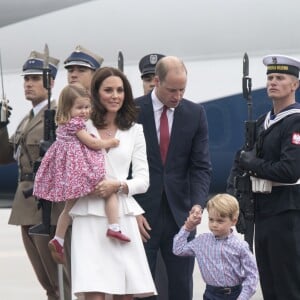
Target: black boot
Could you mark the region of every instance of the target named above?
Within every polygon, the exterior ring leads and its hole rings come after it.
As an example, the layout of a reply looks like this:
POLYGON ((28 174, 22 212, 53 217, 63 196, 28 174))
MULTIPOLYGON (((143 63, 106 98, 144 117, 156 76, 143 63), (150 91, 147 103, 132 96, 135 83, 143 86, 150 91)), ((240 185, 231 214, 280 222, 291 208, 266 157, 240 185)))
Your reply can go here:
POLYGON ((50 234, 51 216, 51 212, 52 202, 47 200, 41 199, 39 199, 40 208, 42 209, 42 223, 40 224, 35 225, 29 228, 29 232, 28 230, 29 235, 36 235, 49 236, 50 234))

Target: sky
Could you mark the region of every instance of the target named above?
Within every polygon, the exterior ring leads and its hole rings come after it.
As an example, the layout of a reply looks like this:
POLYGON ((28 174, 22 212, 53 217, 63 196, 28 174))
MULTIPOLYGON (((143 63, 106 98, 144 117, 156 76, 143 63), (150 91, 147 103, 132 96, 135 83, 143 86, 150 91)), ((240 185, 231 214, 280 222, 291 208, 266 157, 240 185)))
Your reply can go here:
MULTIPOLYGON (((0 42, 3 59, 3 67, 7 70, 18 70, 32 49, 43 51, 45 42, 49 45, 50 53, 63 61, 77 45, 81 44, 87 48, 92 49, 103 57, 108 64, 116 63, 118 50, 122 50, 125 58, 125 64, 138 64, 139 59, 146 54, 153 52, 178 56, 187 61, 239 57, 246 51, 251 56, 270 54, 270 52, 293 53, 300 52, 298 29, 299 23, 300 0, 190 0, 186 1, 162 0, 94 0, 64 9, 0 28, 0 42)), ((17 6, 18 11, 22 10, 22 5, 27 1, 19 0, 7 2, 17 6)))

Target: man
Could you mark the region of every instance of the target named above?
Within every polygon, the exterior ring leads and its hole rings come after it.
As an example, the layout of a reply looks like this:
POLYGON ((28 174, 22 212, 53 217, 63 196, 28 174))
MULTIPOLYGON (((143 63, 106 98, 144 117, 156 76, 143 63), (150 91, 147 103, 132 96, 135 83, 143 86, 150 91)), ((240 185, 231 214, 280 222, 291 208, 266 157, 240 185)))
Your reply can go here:
POLYGON ((78 45, 75 50, 64 62, 64 66, 67 70, 68 74, 67 77, 69 85, 70 84, 78 82, 78 83, 82 84, 85 88, 90 89, 91 80, 94 73, 101 65, 103 61, 102 57, 93 53, 90 51, 79 45, 78 45))
MULTIPOLYGON (((16 193, 13 201, 9 224, 21 226, 21 233, 25 249, 38 279, 40 283, 46 292, 48 300, 59 300, 58 271, 56 263, 54 262, 48 249, 48 243, 53 236, 29 235, 28 230, 32 225, 41 223, 41 210, 38 209, 36 199, 32 196, 25 198, 23 191, 30 189, 33 185, 33 164, 40 156, 40 142, 44 136, 44 113, 47 108, 48 96, 48 92, 43 85, 43 71, 44 55, 36 51, 32 51, 29 57, 23 66, 24 86, 25 98, 32 103, 32 110, 23 119, 12 136, 8 139, 7 122, 0 124, 0 163, 5 164, 17 160, 19 169, 19 179, 16 193)), ((65 203, 53 203, 52 208, 51 221, 52 225, 56 224, 58 217, 65 203)), ((49 67, 51 71, 51 89, 53 86, 57 71, 57 67, 59 60, 49 57, 49 67)), ((65 273, 64 287, 66 299, 71 299, 70 284, 65 273)), ((55 101, 51 101, 51 109, 55 108, 55 101)))
POLYGON ((262 123, 258 120, 256 146, 253 151, 242 151, 239 161, 239 167, 251 173, 252 190, 255 202, 255 252, 257 260, 263 297, 266 300, 282 299, 299 300, 300 290, 300 242, 299 238, 300 228, 300 133, 300 104, 296 102, 295 93, 299 86, 299 78, 300 61, 293 58, 281 55, 270 55, 263 58, 263 62, 267 67, 267 90, 268 96, 272 101, 273 109, 262 118, 262 123))
MULTIPOLYGON (((139 68, 141 75, 141 77, 143 84, 144 95, 150 93, 153 89, 155 85, 154 82, 155 73, 155 69, 157 62, 165 55, 159 54, 148 54, 141 59, 139 63, 139 68)), ((159 251, 156 264, 156 272, 155 276, 156 286, 158 294, 157 300, 162 300, 167 298, 167 284, 168 286, 167 276, 163 260, 162 259, 160 251, 159 251)))
POLYGON ((137 105, 141 108, 138 121, 143 125, 147 148, 147 153, 150 175, 150 186, 146 194, 137 195, 136 199, 145 211, 145 215, 138 217, 139 226, 145 245, 146 252, 153 277, 155 277, 155 267, 158 250, 160 250, 167 270, 168 278, 168 294, 170 300, 191 300, 193 293, 192 279, 194 264, 194 258, 188 257, 183 258, 175 256, 172 252, 173 238, 186 219, 192 206, 197 203, 204 209, 207 199, 211 175, 211 166, 208 141, 208 129, 206 115, 202 105, 194 103, 183 98, 187 82, 187 71, 185 65, 178 57, 167 56, 160 59, 156 66, 155 77, 155 87, 152 92, 137 99, 137 105))
POLYGON ((164 55, 160 54, 148 54, 141 59, 139 63, 139 69, 141 74, 141 78, 143 82, 143 86, 144 94, 145 95, 152 91, 155 85, 154 76, 155 78, 155 68, 157 63, 160 59, 164 57, 164 55))

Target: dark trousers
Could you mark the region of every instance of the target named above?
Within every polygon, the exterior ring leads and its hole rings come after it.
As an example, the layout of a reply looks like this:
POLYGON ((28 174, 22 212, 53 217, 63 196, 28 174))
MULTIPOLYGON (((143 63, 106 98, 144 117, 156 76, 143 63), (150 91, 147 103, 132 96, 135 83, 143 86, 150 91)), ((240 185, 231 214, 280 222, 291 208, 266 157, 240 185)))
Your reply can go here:
POLYGON ((157 300, 163 300, 168 299, 168 279, 165 264, 161 255, 161 253, 159 249, 156 265, 155 278, 155 283, 158 295, 157 298, 157 300))
MULTIPOLYGON (((144 243, 150 269, 155 280, 155 272, 158 252, 160 248, 161 256, 165 264, 168 280, 168 299, 163 300, 191 300, 193 295, 193 279, 194 257, 180 257, 173 254, 172 249, 174 236, 178 233, 179 228, 174 219, 169 207, 165 194, 163 194, 162 203, 159 216, 155 224, 150 225, 152 229, 150 233, 151 237, 145 244, 144 243)), ((147 300, 157 299, 157 297, 148 297, 147 300)))
POLYGON ((256 216, 255 225, 255 249, 262 291, 264 300, 280 300, 284 299, 295 300, 300 300, 300 211, 294 210, 290 210, 274 216, 256 216))
POLYGON ((225 300, 223 299, 230 300, 236 300, 240 294, 242 289, 242 287, 241 285, 231 288, 227 288, 215 287, 207 285, 206 288, 205 292, 203 296, 203 300, 225 300))

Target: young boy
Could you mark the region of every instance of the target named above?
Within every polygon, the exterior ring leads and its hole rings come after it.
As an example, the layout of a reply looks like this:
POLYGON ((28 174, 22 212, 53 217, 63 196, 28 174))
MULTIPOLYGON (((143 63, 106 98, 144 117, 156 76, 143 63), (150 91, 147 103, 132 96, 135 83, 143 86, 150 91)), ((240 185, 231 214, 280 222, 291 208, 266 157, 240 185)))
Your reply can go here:
POLYGON ((181 256, 195 256, 198 262, 199 268, 206 285, 206 289, 203 298, 205 300, 213 300, 230 299, 247 300, 255 293, 258 282, 258 274, 256 262, 254 256, 251 252, 247 243, 234 234, 232 227, 236 224, 239 213, 239 208, 238 201, 232 196, 228 194, 218 194, 208 201, 207 208, 209 219, 209 228, 211 232, 198 235, 196 238, 188 242, 189 233, 195 230, 197 225, 201 222, 202 211, 200 206, 194 205, 184 225, 179 232, 174 238, 173 249, 173 254, 181 256))

